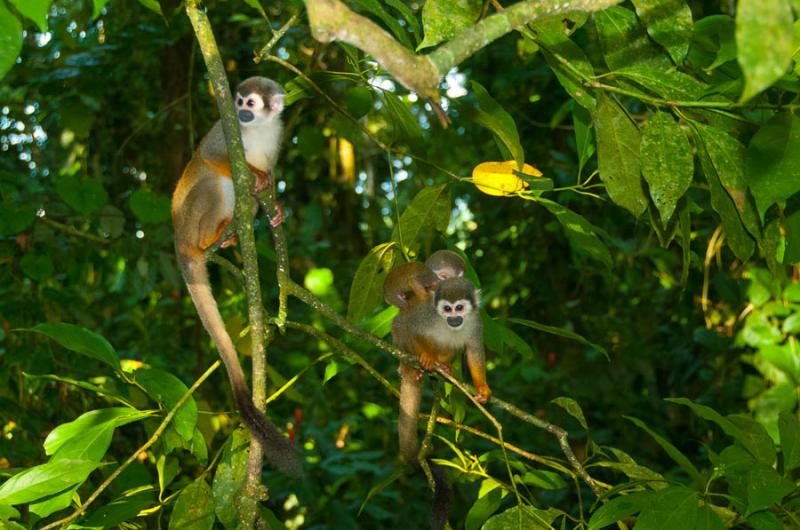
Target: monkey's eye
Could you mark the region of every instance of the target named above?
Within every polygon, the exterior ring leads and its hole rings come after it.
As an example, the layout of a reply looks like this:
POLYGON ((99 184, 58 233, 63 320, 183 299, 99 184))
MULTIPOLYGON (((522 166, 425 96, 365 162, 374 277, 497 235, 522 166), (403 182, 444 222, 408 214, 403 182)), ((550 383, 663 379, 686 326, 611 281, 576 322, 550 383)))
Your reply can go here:
POLYGON ((465 307, 461 304, 459 304, 455 307, 456 311, 462 311, 464 308, 465 307))
POLYGON ((253 99, 248 99, 247 102, 247 106, 251 108, 255 105, 255 103, 253 99))
POLYGON ((241 97, 237 99, 237 104, 238 106, 242 106, 243 104, 243 100, 241 97))
POLYGON ((446 305, 442 307, 446 313, 450 313, 452 311, 452 307, 448 305, 446 305))

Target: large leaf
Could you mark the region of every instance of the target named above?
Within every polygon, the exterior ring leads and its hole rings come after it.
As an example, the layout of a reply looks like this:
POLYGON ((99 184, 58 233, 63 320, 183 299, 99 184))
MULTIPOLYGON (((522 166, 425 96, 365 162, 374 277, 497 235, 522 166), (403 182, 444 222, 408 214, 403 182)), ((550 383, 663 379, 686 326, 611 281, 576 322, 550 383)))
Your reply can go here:
POLYGON ((518 168, 522 170, 525 157, 514 119, 505 109, 491 97, 484 87, 475 81, 471 81, 471 86, 480 107, 472 110, 474 121, 487 128, 494 134, 499 143, 505 147, 516 162, 518 168))
POLYGON ((378 305, 383 298, 383 282, 395 262, 398 250, 393 243, 385 243, 374 247, 360 263, 355 273, 350 289, 347 316, 348 320, 356 322, 378 305))
POLYGON ((564 512, 555 508, 539 509, 528 506, 518 505, 492 517, 483 524, 480 530, 512 530, 522 528, 529 530, 549 530, 554 528, 551 523, 564 512))
POLYGON ((639 162, 641 136, 639 131, 619 105, 608 97, 599 96, 597 107, 593 115, 597 140, 598 161, 600 176, 606 186, 608 194, 615 203, 625 208, 637 217, 643 213, 647 207, 647 199, 642 185, 639 162))
POLYGON ((672 67, 672 63, 668 57, 652 44, 633 11, 619 6, 613 6, 604 10, 594 13, 594 17, 602 48, 604 58, 606 63, 611 70, 636 65, 648 65, 655 68, 666 69, 672 67))
POLYGON ((44 447, 46 454, 53 455, 58 459, 72 459, 100 461, 105 454, 111 442, 114 430, 118 427, 150 416, 153 412, 143 411, 128 407, 116 407, 90 411, 83 414, 74 421, 60 425, 51 431, 45 440, 44 447))
POLYGON ((793 112, 783 112, 774 116, 756 132, 747 148, 745 170, 745 179, 754 196, 759 214, 763 218, 768 207, 777 202, 786 200, 800 190, 800 119, 793 112))
POLYGON ((418 47, 418 50, 438 44, 455 36, 462 30, 476 22, 480 14, 483 3, 479 0, 425 0, 422 11, 422 19, 424 31, 424 38, 418 47))
POLYGON ((13 476, 0 486, 0 504, 12 505, 30 502, 53 495, 73 486, 84 482, 90 473, 99 466, 99 462, 84 460, 72 460, 67 459, 51 461, 47 463, 32 467, 13 476))
POLYGON ((693 528, 698 515, 698 493, 683 486, 671 486, 654 493, 651 499, 651 503, 643 509, 637 519, 636 526, 637 530, 684 530, 693 528))
POLYGON ((152 491, 142 491, 137 493, 127 494, 99 508, 93 512, 85 519, 81 520, 81 525, 86 528, 120 528, 121 523, 135 519, 141 511, 157 504, 158 502, 152 491))
POLYGON ((679 200, 689 188, 692 180, 694 168, 691 146, 682 129, 668 113, 657 112, 649 121, 644 131, 640 147, 640 158, 642 175, 648 184, 650 195, 659 212, 662 223, 666 224, 671 218, 679 200))
POLYGON ((794 52, 793 35, 793 18, 791 4, 786 0, 739 0, 737 5, 736 26, 736 42, 738 53, 738 61, 745 76, 745 86, 740 101, 745 102, 778 80, 787 70, 794 52))
POLYGON ((414 251, 418 246, 417 238, 426 229, 432 226, 438 231, 443 232, 447 229, 452 208, 450 199, 449 190, 446 184, 426 186, 413 198, 400 217, 399 222, 392 232, 391 240, 404 245, 414 251))
POLYGON ((130 207, 134 214, 142 223, 149 224, 158 224, 163 223, 169 220, 171 215, 170 208, 170 199, 166 196, 154 193, 150 190, 140 189, 132 193, 130 200, 130 207))
POLYGON ((47 19, 48 13, 53 0, 11 0, 11 2, 18 11, 24 16, 34 22, 42 33, 46 32, 48 28, 47 19))
POLYGON ((575 101, 584 108, 590 110, 595 109, 596 101, 592 93, 584 86, 584 82, 594 75, 593 66, 582 49, 565 35, 560 16, 555 26, 546 19, 530 24, 536 33, 536 40, 543 50, 543 56, 554 73, 562 86, 575 101))
POLYGON ((687 54, 692 35, 693 24, 691 11, 685 0, 633 0, 637 15, 646 27, 649 35, 658 43, 666 49, 676 64, 680 64, 687 54))
POLYGON ((602 346, 589 341, 580 335, 569 330, 562 328, 541 324, 531 320, 514 318, 508 320, 511 322, 529 327, 541 331, 574 340, 599 351, 608 358, 606 350, 602 346))
POLYGON ((103 337, 80 326, 67 323, 43 323, 27 330, 43 334, 49 337, 68 349, 103 362, 117 369, 121 368, 118 355, 111 344, 103 337))
POLYGON ((781 449, 783 457, 783 471, 786 476, 792 471, 800 466, 800 422, 793 412, 785 411, 780 413, 778 424, 779 428, 781 449))
POLYGON ((196 530, 212 529, 215 519, 214 506, 212 492, 205 479, 201 477, 184 488, 177 498, 168 526, 169 530, 189 529, 196 530))
POLYGON ((9 201, 0 204, 0 236, 14 235, 27 229, 34 221, 36 212, 36 208, 30 205, 18 205, 9 201))
MULTIPOLYGON (((158 369, 145 368, 134 371, 135 381, 146 391, 148 395, 160 403, 167 410, 171 410, 188 390, 187 386, 179 379, 171 373, 158 369)), ((197 423, 197 405, 191 395, 178 410, 174 416, 172 424, 184 440, 189 441, 193 439, 195 427, 197 423)))
POLYGON ((245 483, 247 471, 249 436, 245 429, 239 428, 233 432, 226 442, 223 451, 222 457, 216 469, 213 482, 213 503, 216 515, 227 529, 237 528, 238 515, 239 511, 237 500, 242 494, 245 483))
POLYGON ((560 204, 543 198, 538 198, 537 202, 541 204, 554 215, 563 228, 572 248, 575 252, 589 257, 601 263, 610 269, 612 265, 612 258, 609 250, 601 237, 607 237, 606 233, 592 224, 582 216, 560 204))
POLYGON ((108 200, 108 195, 101 183, 99 181, 91 179, 82 179, 72 176, 62 176, 56 181, 55 190, 65 203, 84 216, 100 211, 108 200))
POLYGON ((595 510, 590 519, 588 525, 587 530, 599 530, 639 512, 649 505, 655 493, 648 491, 634 492, 627 495, 615 497, 595 510))
POLYGON ((4 77, 13 66, 21 50, 23 41, 22 34, 23 28, 18 18, 8 10, 4 2, 0 2, 0 80, 4 77))
POLYGON ((669 441, 652 430, 642 421, 637 418, 629 416, 623 416, 627 419, 632 422, 638 427, 646 431, 665 451, 690 477, 697 487, 702 487, 705 483, 703 477, 691 461, 673 445, 669 441))
POLYGON ((646 65, 634 65, 614 70, 616 75, 632 81, 659 96, 665 98, 684 100, 697 100, 702 98, 711 87, 692 76, 675 70, 662 70, 646 65))

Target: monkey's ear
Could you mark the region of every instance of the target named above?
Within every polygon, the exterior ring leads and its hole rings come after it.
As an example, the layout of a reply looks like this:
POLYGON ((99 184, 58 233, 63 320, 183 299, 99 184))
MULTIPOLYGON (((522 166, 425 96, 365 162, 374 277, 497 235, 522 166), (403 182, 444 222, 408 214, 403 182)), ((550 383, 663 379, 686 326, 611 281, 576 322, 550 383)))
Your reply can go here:
POLYGON ((284 94, 275 94, 270 97, 269 104, 269 109, 273 112, 280 112, 284 107, 284 94))

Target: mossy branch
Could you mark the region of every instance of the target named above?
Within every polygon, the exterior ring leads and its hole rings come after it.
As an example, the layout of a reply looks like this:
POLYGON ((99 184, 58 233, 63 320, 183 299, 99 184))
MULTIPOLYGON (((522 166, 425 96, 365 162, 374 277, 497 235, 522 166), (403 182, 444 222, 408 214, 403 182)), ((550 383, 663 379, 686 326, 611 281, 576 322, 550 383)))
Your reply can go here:
POLYGON ((481 20, 428 54, 418 55, 396 40, 393 36, 371 20, 351 10, 340 0, 305 0, 309 21, 314 38, 321 42, 342 41, 357 47, 373 57, 386 71, 407 88, 425 97, 438 101, 438 83, 450 70, 481 49, 506 34, 538 19, 543 17, 571 12, 596 12, 619 3, 623 0, 531 0, 523 1, 481 20))

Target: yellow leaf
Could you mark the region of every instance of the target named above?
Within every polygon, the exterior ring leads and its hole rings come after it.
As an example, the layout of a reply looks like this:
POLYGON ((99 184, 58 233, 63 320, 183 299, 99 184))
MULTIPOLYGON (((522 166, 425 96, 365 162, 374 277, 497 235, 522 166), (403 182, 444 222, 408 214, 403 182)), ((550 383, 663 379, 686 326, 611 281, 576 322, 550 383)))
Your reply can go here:
MULTIPOLYGON (((529 184, 517 176, 513 172, 516 168, 516 163, 513 161, 505 161, 503 162, 485 162, 480 164, 473 169, 472 176, 472 181, 480 191, 486 194, 496 196, 510 196, 529 188, 529 184)), ((521 172, 527 175, 538 176, 543 176, 539 170, 528 164, 524 164, 521 172)))

